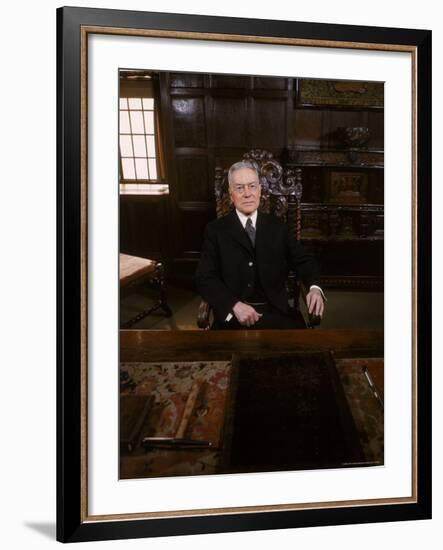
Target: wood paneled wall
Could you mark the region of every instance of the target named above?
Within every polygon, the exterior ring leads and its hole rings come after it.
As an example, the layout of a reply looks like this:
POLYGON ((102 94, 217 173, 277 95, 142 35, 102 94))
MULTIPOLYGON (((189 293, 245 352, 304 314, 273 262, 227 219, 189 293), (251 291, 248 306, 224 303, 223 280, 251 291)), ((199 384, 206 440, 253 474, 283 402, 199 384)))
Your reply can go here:
MULTIPOLYGON (((357 106, 303 105, 297 101, 299 81, 294 78, 175 73, 161 72, 159 76, 162 132, 166 163, 166 176, 170 192, 161 210, 149 204, 155 200, 147 197, 142 204, 139 198, 125 196, 121 197, 121 242, 125 252, 151 257, 159 255, 169 268, 167 272, 170 276, 189 281, 198 260, 204 227, 215 216, 214 179, 216 166, 228 167, 251 148, 263 148, 272 152, 276 159, 296 165, 298 152, 315 151, 320 154, 320 161, 302 162, 304 190, 303 202, 322 204, 330 202, 331 180, 336 172, 357 171, 363 175, 367 203, 383 205, 383 166, 361 164, 356 168, 351 161, 335 167, 336 160, 321 161, 325 153, 344 149, 336 129, 349 126, 369 128, 370 137, 364 149, 383 153, 383 109, 357 106), (129 206, 137 200, 137 206, 129 206), (141 244, 140 235, 146 244, 141 244), (162 237, 154 238, 155 233, 162 237)), ((363 271, 372 276, 377 272, 380 277, 383 271, 382 244, 371 246, 375 250, 368 255, 377 260, 364 264, 363 271)), ((331 242, 322 252, 327 260, 327 276, 340 270, 334 263, 334 246, 343 247, 342 238, 340 244, 331 242)), ((353 253, 359 249, 357 237, 352 245, 353 253)), ((353 270, 347 262, 342 274, 353 270)), ((360 266, 357 275, 364 275, 360 266)))

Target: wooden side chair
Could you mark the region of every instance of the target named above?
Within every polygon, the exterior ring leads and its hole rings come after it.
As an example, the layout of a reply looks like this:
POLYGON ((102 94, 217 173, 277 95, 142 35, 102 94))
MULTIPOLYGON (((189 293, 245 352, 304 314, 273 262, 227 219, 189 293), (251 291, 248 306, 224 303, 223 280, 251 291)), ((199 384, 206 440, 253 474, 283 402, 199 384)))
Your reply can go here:
MULTIPOLYGON (((302 174, 301 169, 284 170, 279 162, 273 158, 272 153, 261 149, 253 149, 243 155, 242 160, 254 161, 258 165, 261 188, 261 196, 259 210, 266 213, 271 213, 281 218, 288 224, 296 239, 301 241, 301 218, 302 174)), ((297 280, 296 273, 290 271, 287 282, 287 288, 290 308, 299 311, 308 329, 320 324, 321 318, 315 315, 309 315, 306 303, 306 296, 308 291, 304 286, 302 282, 297 280)), ((215 181, 216 213, 218 218, 227 214, 232 209, 228 189, 228 170, 216 166, 215 181)), ((211 308, 207 302, 201 301, 197 317, 197 324, 199 328, 206 329, 210 328, 211 308)))

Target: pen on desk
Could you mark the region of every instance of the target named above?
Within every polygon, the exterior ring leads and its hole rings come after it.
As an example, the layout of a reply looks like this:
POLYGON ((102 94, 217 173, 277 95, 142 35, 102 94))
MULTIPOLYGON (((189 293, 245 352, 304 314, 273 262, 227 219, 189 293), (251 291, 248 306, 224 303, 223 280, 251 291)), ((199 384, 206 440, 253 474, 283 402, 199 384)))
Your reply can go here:
POLYGON ((188 439, 184 437, 198 397, 202 385, 199 381, 195 381, 188 396, 182 418, 176 432, 175 436, 168 437, 156 436, 143 438, 142 443, 146 448, 177 449, 199 449, 212 447, 212 442, 208 441, 188 439))
POLYGON ((194 449, 209 448, 213 446, 212 442, 208 441, 196 440, 181 438, 171 437, 145 437, 142 441, 143 445, 147 447, 169 449, 194 449))
POLYGON ((383 409, 384 409, 384 406, 383 401, 380 396, 374 383, 367 367, 365 366, 361 368, 366 377, 370 387, 374 395, 383 409))

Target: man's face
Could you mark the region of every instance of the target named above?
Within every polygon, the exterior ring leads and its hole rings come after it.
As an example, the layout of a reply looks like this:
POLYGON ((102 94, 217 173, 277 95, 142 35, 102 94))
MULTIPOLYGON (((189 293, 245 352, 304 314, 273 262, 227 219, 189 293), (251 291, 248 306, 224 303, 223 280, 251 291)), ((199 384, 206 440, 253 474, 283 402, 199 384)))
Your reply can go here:
POLYGON ((255 171, 249 168, 242 168, 232 172, 231 179, 229 186, 229 193, 235 208, 245 215, 249 215, 259 208, 261 190, 257 175, 255 171))

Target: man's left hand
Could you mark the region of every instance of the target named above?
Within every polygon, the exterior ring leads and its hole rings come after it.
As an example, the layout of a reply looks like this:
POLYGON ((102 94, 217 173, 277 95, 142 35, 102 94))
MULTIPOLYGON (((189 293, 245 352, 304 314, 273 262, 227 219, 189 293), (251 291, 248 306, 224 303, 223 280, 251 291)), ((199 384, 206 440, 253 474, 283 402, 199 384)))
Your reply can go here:
POLYGON ((322 317, 324 309, 324 301, 321 293, 318 289, 314 288, 309 291, 309 292, 306 296, 306 300, 309 314, 314 314, 322 317))

